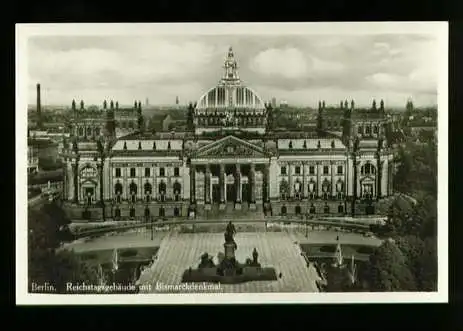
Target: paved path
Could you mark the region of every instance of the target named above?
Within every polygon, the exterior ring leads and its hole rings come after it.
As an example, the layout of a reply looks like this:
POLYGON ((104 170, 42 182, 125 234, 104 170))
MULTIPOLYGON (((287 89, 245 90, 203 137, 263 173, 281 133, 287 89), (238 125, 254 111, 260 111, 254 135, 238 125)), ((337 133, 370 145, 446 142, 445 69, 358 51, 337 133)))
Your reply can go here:
MULTIPOLYGON (((240 262, 245 262, 246 258, 250 257, 255 246, 259 254, 259 260, 263 267, 274 267, 277 274, 282 273, 283 277, 275 281, 268 281, 250 282, 242 284, 229 285, 221 284, 221 291, 227 293, 251 293, 274 292, 318 292, 315 282, 318 278, 316 271, 312 266, 308 268, 298 246, 293 240, 292 236, 284 232, 274 233, 238 233, 235 238, 238 245, 236 256, 240 262)), ((156 292, 156 281, 168 285, 180 285, 183 272, 190 267, 196 268, 200 261, 200 256, 206 252, 215 256, 215 263, 217 263, 217 256, 219 252, 223 252, 223 234, 208 233, 186 234, 173 233, 164 238, 158 253, 158 257, 153 266, 143 272, 138 283, 142 285, 151 284, 151 292, 156 292)))

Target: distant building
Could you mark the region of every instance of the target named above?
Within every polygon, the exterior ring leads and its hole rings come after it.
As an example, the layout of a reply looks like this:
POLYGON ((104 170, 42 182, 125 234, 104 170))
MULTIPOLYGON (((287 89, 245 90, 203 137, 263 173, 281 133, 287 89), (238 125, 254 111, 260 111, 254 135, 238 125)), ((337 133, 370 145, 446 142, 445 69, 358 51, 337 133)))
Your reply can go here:
POLYGON ((273 97, 271 103, 273 109, 275 109, 277 106, 277 102, 275 97, 273 97))
POLYGON ((28 174, 37 173, 39 169, 38 149, 33 145, 28 145, 27 151, 28 153, 28 168, 27 170, 28 174))

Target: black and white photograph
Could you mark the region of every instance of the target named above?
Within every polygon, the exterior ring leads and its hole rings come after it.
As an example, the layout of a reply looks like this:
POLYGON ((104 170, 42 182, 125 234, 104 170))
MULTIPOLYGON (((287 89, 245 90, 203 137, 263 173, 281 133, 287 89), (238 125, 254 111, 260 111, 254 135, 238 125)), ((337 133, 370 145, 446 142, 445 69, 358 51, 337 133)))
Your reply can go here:
POLYGON ((217 303, 302 302, 311 303, 388 302, 448 302, 447 213, 448 24, 441 22, 413 23, 332 23, 44 24, 17 24, 16 29, 16 286, 17 304, 217 303))

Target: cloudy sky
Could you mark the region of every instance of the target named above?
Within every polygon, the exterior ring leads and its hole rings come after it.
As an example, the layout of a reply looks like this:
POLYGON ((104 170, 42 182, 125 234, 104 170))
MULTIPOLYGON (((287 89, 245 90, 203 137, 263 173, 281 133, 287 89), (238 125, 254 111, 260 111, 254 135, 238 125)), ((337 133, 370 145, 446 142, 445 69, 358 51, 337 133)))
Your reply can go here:
POLYGON ((410 96, 416 105, 437 105, 437 43, 433 36, 412 34, 408 35, 385 35, 319 35, 271 36, 267 35, 245 36, 230 35, 176 36, 81 36, 55 36, 31 37, 28 42, 28 100, 31 105, 35 103, 35 83, 41 82, 43 104, 70 104, 72 99, 83 100, 88 104, 100 104, 106 99, 118 100, 121 105, 131 105, 135 99, 144 101, 148 97, 151 104, 173 104, 177 95, 182 103, 194 102, 209 88, 216 85, 222 74, 222 65, 229 46, 233 47, 239 67, 240 76, 246 85, 252 88, 265 100, 287 100, 290 104, 316 107, 320 98, 328 104, 339 104, 340 100, 355 98, 356 105, 370 105, 373 98, 385 100, 386 106, 403 107, 410 96))

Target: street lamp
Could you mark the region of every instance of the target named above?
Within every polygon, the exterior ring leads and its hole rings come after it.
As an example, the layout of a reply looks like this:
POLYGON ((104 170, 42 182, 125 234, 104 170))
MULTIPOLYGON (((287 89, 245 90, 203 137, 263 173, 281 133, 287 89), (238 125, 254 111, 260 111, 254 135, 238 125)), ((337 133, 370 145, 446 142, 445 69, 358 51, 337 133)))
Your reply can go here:
POLYGON ((154 232, 153 234, 154 230, 153 225, 154 220, 153 219, 155 218, 151 217, 151 240, 153 241, 154 232))

